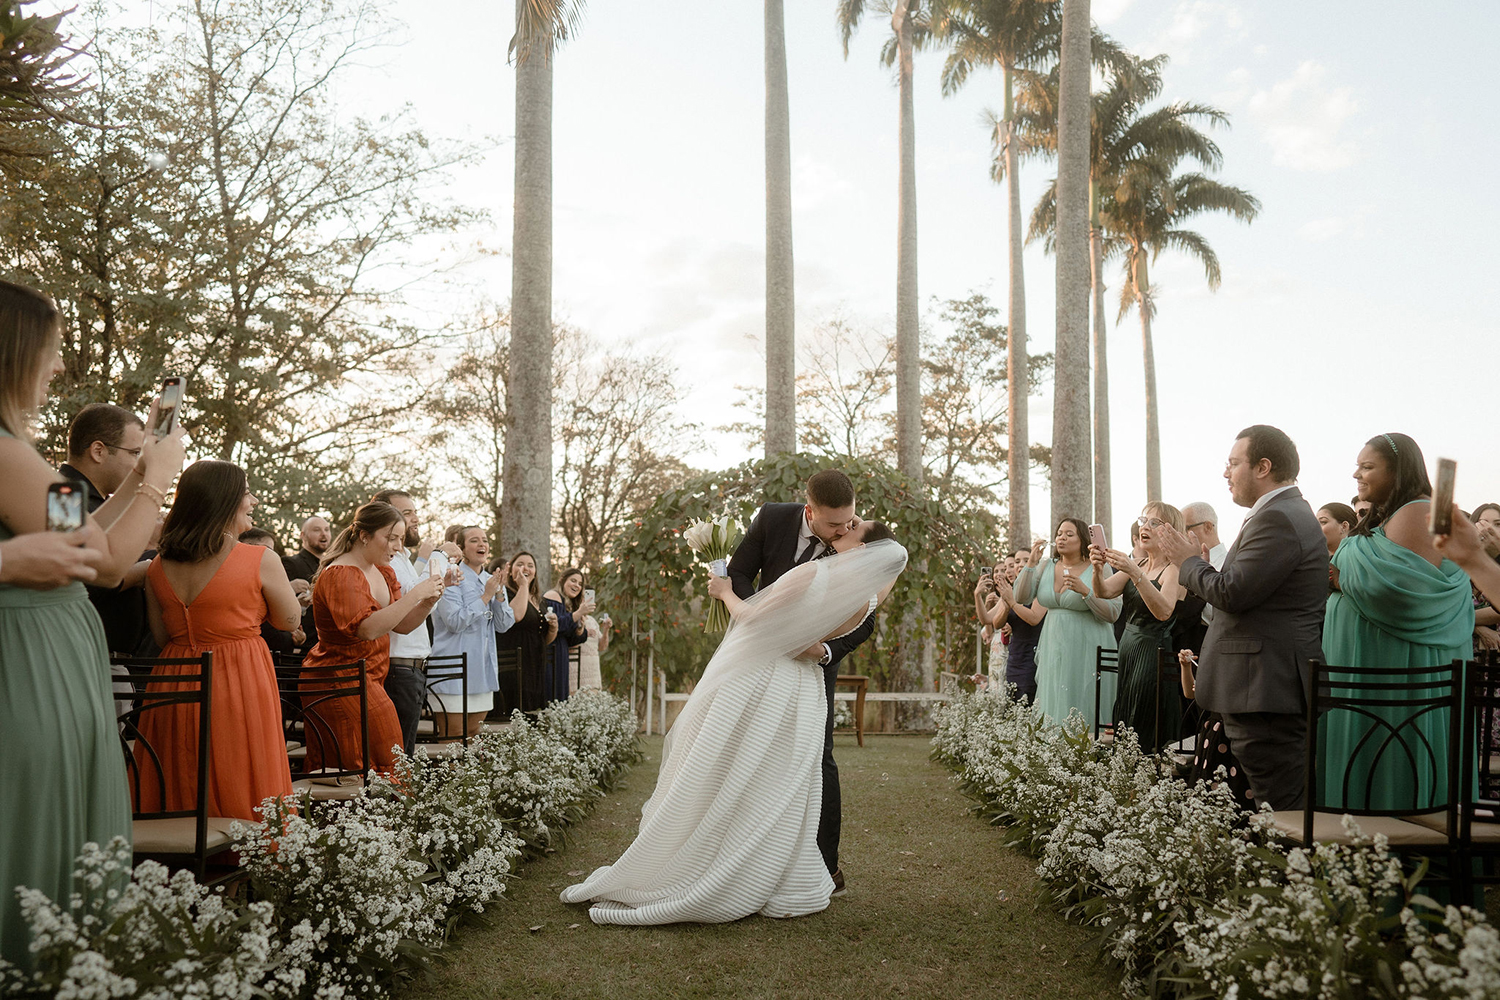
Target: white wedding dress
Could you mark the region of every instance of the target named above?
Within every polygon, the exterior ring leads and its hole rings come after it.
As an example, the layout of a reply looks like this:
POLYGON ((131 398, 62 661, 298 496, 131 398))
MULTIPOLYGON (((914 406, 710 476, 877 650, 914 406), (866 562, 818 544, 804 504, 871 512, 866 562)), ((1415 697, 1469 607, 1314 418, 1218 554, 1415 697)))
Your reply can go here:
POLYGON ((816 844, 822 789, 820 761, 826 726, 826 698, 821 668, 792 657, 833 633, 861 609, 874 607, 875 596, 905 568, 906 550, 893 540, 884 540, 797 567, 744 603, 666 739, 658 785, 644 807, 638 837, 613 865, 602 867, 560 894, 565 903, 593 902, 589 915, 595 923, 650 925, 681 922, 722 923, 757 913, 772 917, 797 917, 826 909, 834 886, 816 844))

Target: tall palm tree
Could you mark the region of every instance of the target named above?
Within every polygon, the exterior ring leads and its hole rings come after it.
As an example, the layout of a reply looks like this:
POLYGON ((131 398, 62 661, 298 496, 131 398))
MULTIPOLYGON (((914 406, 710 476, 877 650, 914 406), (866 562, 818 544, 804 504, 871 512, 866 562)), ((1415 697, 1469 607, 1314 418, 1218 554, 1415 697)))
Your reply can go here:
POLYGON ((1090 455, 1088 227, 1090 111, 1090 0, 1063 0, 1059 71, 1057 147, 1056 328, 1052 462, 1052 523, 1092 509, 1093 489, 1090 455))
MULTIPOLYGON (((927 36, 929 25, 921 0, 875 0, 874 7, 891 18, 893 34, 882 50, 882 61, 888 66, 896 64, 899 90, 899 196, 897 250, 896 326, 897 466, 902 472, 920 483, 923 473, 921 370, 918 294, 918 275, 914 99, 913 92, 913 51, 927 36)), ((847 60, 849 40, 866 10, 865 0, 838 0, 837 15, 844 55, 847 60)))
POLYGON ((764 0, 765 89, 766 223, 766 456, 796 450, 795 401, 795 325, 791 190, 789 95, 787 77, 783 0, 764 0))
POLYGON ((516 0, 516 31, 508 48, 516 70, 511 362, 507 389, 508 421, 502 476, 502 546, 505 551, 525 549, 538 554, 540 583, 547 584, 550 571, 552 439, 551 401, 553 336, 551 310, 552 256, 552 58, 556 48, 578 29, 585 0, 516 0))
POLYGON ((1016 132, 1014 116, 1017 74, 1056 60, 1061 24, 1061 6, 1036 0, 946 0, 935 23, 952 48, 942 70, 941 85, 945 96, 958 92, 976 66, 998 66, 1003 76, 1004 110, 998 124, 1000 156, 996 160, 995 180, 1008 182, 1008 306, 1007 327, 1009 529, 1011 548, 1030 545, 1031 538, 1029 502, 1030 462, 1028 403, 1030 385, 1025 298, 1019 167, 1024 150, 1016 132))

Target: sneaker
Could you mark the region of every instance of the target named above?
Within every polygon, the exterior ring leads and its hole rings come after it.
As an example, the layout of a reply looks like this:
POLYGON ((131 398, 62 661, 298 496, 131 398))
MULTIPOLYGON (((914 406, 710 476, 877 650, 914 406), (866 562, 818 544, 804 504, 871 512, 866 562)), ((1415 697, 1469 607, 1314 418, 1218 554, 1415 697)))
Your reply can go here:
POLYGON ((841 868, 832 873, 832 877, 834 884, 834 889, 831 894, 831 898, 841 897, 846 894, 845 880, 841 868))

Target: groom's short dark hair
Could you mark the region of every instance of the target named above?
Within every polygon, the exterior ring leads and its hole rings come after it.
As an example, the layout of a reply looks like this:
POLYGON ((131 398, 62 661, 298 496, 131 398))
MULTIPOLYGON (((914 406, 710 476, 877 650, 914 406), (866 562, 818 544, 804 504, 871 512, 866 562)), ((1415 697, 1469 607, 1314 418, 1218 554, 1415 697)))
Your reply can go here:
POLYGON ((806 488, 808 502, 817 507, 836 509, 853 506, 855 502, 855 494, 852 482, 846 474, 836 469, 828 469, 816 473, 807 481, 806 488))

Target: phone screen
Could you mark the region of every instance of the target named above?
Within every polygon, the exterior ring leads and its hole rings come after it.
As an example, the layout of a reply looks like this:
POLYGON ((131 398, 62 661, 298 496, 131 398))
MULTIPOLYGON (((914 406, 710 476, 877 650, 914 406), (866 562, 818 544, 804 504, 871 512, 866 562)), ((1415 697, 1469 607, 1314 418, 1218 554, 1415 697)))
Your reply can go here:
POLYGON ((1437 462, 1437 473, 1430 513, 1430 531, 1434 534, 1449 534, 1452 529, 1452 511, 1456 470, 1456 461, 1440 457, 1437 462))
POLYGON ((84 526, 85 512, 85 493, 81 487, 70 483, 53 483, 48 487, 46 513, 47 530, 63 532, 78 530, 84 526))
POLYGON ((185 390, 185 379, 180 377, 168 377, 162 383, 155 424, 152 429, 153 436, 160 438, 172 433, 176 426, 185 390))

